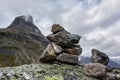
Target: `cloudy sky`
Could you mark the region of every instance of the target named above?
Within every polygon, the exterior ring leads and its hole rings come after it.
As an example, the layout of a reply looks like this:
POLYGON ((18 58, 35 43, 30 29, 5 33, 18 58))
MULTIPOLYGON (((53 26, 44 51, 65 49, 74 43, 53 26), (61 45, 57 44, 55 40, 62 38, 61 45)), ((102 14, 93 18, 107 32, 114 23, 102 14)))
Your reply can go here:
POLYGON ((91 49, 94 48, 98 49, 99 50, 108 54, 109 56, 114 57, 120 58, 120 13, 120 0, 0 0, 0 27, 3 28, 7 27, 13 21, 16 16, 25 15, 29 15, 33 16, 34 22, 39 28, 44 35, 47 35, 51 33, 50 31, 51 29, 51 25, 55 23, 60 24, 67 30, 71 32, 71 33, 78 34, 82 37, 80 42, 82 49, 83 47, 83 51, 82 55, 89 56, 91 55, 91 49))

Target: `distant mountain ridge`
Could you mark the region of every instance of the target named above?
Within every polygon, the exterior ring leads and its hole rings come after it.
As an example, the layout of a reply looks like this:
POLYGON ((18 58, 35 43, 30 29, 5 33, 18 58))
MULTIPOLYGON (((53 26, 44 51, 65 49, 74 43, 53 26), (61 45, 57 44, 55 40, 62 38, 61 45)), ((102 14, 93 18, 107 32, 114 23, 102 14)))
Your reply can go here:
POLYGON ((116 58, 110 58, 111 60, 109 63, 109 65, 111 65, 115 67, 120 67, 120 59, 116 58))
MULTIPOLYGON (((112 59, 111 61, 111 58, 108 64, 108 66, 115 67, 120 67, 120 63, 119 59, 117 60, 113 59, 115 60, 112 59)), ((89 63, 91 62, 90 57, 80 56, 80 62, 84 63, 82 64, 89 63)))

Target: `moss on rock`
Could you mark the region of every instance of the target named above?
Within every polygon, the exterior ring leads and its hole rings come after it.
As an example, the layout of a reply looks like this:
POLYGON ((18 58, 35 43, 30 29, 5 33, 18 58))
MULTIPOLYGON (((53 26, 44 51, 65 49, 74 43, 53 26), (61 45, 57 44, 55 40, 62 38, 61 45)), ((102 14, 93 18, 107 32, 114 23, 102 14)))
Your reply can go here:
POLYGON ((8 80, 98 80, 95 78, 89 77, 84 75, 83 71, 83 67, 78 65, 72 65, 60 63, 61 64, 56 63, 52 64, 48 64, 40 63, 41 64, 36 64, 24 65, 16 67, 11 67, 1 68, 0 71, 0 79, 6 80, 10 79, 8 80))
POLYGON ((6 29, 0 29, 0 67, 16 66, 19 65, 34 63, 39 63, 39 57, 43 51, 46 46, 49 42, 41 33, 37 34, 39 33, 33 33, 23 32, 13 31, 15 30, 8 28, 4 28, 6 29), (32 37, 31 35, 32 33, 32 37), (36 39, 37 38, 39 39, 36 39))

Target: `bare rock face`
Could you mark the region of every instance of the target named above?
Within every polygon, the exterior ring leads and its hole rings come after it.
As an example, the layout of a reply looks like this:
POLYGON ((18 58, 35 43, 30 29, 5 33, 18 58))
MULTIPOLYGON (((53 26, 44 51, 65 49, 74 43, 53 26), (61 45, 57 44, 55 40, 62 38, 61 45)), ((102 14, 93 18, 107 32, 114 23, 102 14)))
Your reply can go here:
POLYGON ((22 15, 24 16, 19 16, 14 19, 14 20, 8 28, 10 28, 18 32, 20 32, 24 31, 28 32, 41 33, 40 31, 36 26, 36 24, 35 26, 33 20, 32 16, 28 15, 29 16, 26 16, 22 15))
POLYGON ((16 66, 26 64, 35 63, 39 63, 39 57, 43 51, 47 46, 50 42, 47 38, 43 36, 39 29, 34 24, 33 20, 31 16, 18 16, 18 18, 17 16, 9 27, 4 29, 0 29, 0 67, 16 66))
POLYGON ((58 24, 54 24, 52 27, 51 32, 55 33, 60 31, 64 30, 64 28, 58 24))
POLYGON ((102 78, 103 77, 106 75, 106 66, 102 64, 98 63, 88 63, 90 64, 86 64, 84 67, 84 73, 89 76, 94 77, 102 78))
POLYGON ((52 44, 49 44, 40 57, 40 61, 43 62, 54 61, 56 59, 56 55, 53 47, 52 44))
POLYGON ((92 54, 91 61, 94 63, 100 63, 106 65, 108 64, 109 60, 109 58, 106 54, 95 49, 92 49, 92 54))
POLYGON ((65 48, 64 51, 65 52, 69 54, 76 55, 80 55, 82 52, 82 48, 75 47, 73 48, 65 48))
POLYGON ((61 53, 63 54, 58 55, 56 59, 59 61, 68 63, 77 64, 78 64, 78 56, 76 55, 69 54, 65 53, 61 53))
POLYGON ((62 48, 56 44, 52 42, 53 43, 51 43, 56 54, 60 54, 62 52, 62 48))

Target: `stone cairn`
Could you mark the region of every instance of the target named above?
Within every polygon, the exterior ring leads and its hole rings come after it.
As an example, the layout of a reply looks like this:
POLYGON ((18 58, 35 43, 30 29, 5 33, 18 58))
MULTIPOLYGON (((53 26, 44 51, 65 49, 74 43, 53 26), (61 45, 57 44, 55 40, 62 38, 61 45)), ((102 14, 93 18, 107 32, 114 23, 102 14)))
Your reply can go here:
POLYGON ((51 42, 44 51, 41 55, 40 57, 40 61, 42 62, 46 62, 55 61, 55 60, 67 63, 76 64, 78 64, 78 57, 82 52, 82 48, 78 44, 81 37, 79 35, 73 34, 72 34, 64 29, 63 27, 58 24, 54 24, 53 26, 52 24, 52 28, 51 30, 52 34, 48 35, 47 38, 47 39, 51 41, 51 42))

